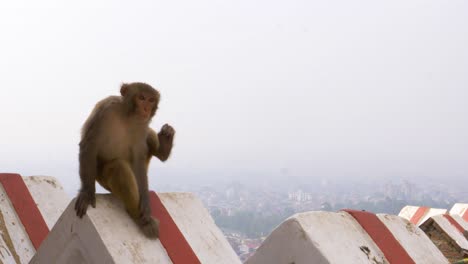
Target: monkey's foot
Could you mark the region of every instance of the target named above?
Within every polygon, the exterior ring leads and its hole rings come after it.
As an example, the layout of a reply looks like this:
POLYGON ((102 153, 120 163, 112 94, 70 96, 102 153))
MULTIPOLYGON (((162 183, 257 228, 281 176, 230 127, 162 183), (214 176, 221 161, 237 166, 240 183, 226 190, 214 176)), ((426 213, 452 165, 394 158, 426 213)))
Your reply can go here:
POLYGON ((159 220, 152 217, 147 221, 144 221, 146 222, 140 224, 142 231, 145 235, 146 236, 151 239, 157 239, 159 236, 159 220))

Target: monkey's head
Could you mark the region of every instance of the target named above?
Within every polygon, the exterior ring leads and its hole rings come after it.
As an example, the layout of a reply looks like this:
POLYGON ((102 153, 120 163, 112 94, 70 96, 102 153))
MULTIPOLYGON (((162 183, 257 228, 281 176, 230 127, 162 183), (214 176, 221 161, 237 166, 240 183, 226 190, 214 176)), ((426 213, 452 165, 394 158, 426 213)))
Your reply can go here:
POLYGON ((137 83, 126 83, 122 84, 120 91, 123 98, 123 102, 129 115, 135 115, 139 119, 146 122, 151 120, 155 113, 158 107, 158 104, 160 99, 160 95, 158 91, 148 84, 136 82, 137 83))

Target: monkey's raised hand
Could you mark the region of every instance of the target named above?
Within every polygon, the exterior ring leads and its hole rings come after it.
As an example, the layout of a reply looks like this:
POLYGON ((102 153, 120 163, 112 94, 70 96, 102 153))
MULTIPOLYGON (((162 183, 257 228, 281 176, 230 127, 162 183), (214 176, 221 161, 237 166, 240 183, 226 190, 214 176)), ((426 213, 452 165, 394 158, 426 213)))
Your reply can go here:
POLYGON ((87 209, 89 204, 90 205, 94 208, 96 207, 96 200, 95 195, 94 193, 84 192, 79 192, 78 196, 75 203, 75 209, 78 217, 82 218, 84 214, 86 214, 87 209))
POLYGON ((168 138, 172 138, 175 134, 175 129, 171 126, 169 124, 165 124, 161 129, 160 133, 158 134, 161 136, 167 137, 168 138))
MULTIPOLYGON (((175 133, 175 131, 173 127, 167 124, 165 124, 161 129, 161 130, 157 135, 157 139, 150 140, 150 142, 159 142, 159 146, 156 148, 151 148, 151 143, 150 146, 150 152, 157 157, 162 161, 166 161, 169 157, 173 146, 173 141, 175 133)), ((152 136, 156 138, 156 135, 152 136)))

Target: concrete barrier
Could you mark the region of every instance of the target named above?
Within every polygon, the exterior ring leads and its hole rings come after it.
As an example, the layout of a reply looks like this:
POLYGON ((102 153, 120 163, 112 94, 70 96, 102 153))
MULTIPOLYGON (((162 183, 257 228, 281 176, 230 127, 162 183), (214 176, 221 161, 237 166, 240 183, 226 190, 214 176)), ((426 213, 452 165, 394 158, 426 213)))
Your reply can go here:
POLYGON ((456 202, 450 211, 450 214, 453 215, 457 215, 461 217, 466 221, 468 222, 468 204, 464 203, 457 203, 456 202))
POLYGON ((419 226, 431 217, 437 215, 446 214, 448 210, 444 209, 432 208, 428 207, 418 206, 407 206, 403 207, 399 214, 399 216, 404 218, 410 221, 410 222, 419 226))
POLYGON ((428 263, 448 263, 448 261, 435 245, 431 241, 427 235, 419 228, 415 225, 409 222, 409 221, 398 216, 385 214, 377 214, 377 217, 380 219, 411 257, 415 263, 419 263, 423 264, 428 263))
POLYGON ((239 259, 200 201, 194 195, 187 193, 161 193, 157 195, 152 191, 151 200, 153 215, 160 220, 160 240, 150 240, 143 236, 138 227, 126 213, 122 203, 112 195, 97 195, 97 208, 90 208, 85 216, 81 219, 77 218, 74 208, 74 199, 69 205, 37 252, 30 263, 50 263, 51 258, 57 263, 171 263, 180 264, 203 263, 217 263, 221 264, 240 263, 239 259))
POLYGON ((417 263, 448 264, 449 262, 422 231, 408 221, 396 216, 386 215, 376 215, 366 212, 347 210, 339 213, 327 212, 310 212, 297 214, 288 219, 276 228, 264 242, 252 257, 247 260, 246 264, 283 263, 305 264, 310 263, 318 264, 341 263, 385 263, 396 264, 417 263))
POLYGON ((2 235, 0 239, 0 263, 28 263, 33 256, 40 245, 69 202, 69 199, 58 182, 52 177, 35 176, 27 177, 22 177, 17 174, 11 174, 5 173, 0 175, 0 230, 2 235))
POLYGON ((430 218, 419 227, 428 235, 428 236, 444 255, 447 258, 452 262, 454 262, 468 256, 468 242, 463 233, 468 229, 468 223, 459 216, 457 215, 450 215, 447 214, 443 215, 437 215, 430 218))

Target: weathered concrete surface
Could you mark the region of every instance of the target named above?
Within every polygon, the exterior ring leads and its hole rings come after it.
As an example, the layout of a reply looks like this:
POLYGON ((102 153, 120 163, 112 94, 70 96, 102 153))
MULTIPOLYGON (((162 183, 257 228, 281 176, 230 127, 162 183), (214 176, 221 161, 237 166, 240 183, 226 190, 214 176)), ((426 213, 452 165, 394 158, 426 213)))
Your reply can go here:
MULTIPOLYGON (((144 237, 139 228, 127 214, 121 202, 109 193, 105 195, 97 195, 97 207, 88 209, 87 215, 80 219, 76 216, 74 208, 74 201, 71 202, 34 257, 31 263, 49 263, 50 259, 56 259, 58 263, 168 263, 172 263, 165 249, 160 240, 151 240, 144 237)), ((164 205, 197 256, 202 263, 240 263, 238 258, 201 203, 195 196, 188 194, 163 193, 158 195, 164 205)))
POLYGON ((404 206, 398 215, 406 219, 412 223, 418 225, 418 226, 425 222, 428 219, 433 216, 447 213, 447 209, 431 208, 427 207, 415 206, 404 206))
POLYGON ((418 227, 401 217, 383 214, 375 215, 370 213, 349 210, 345 212, 310 212, 297 214, 288 219, 275 229, 251 258, 245 264, 284 263, 305 264, 312 263, 316 264, 343 263, 383 264, 388 263, 394 264, 409 263, 434 264, 449 264, 449 262, 425 234, 418 227), (393 245, 388 240, 394 241, 393 245), (391 247, 384 248, 387 244, 391 247))
POLYGON ((56 260, 56 263, 171 263, 166 253, 159 240, 149 240, 142 236, 137 226, 126 213, 122 203, 111 195, 97 195, 96 208, 89 208, 86 215, 81 219, 78 218, 74 209, 74 199, 69 205, 47 237, 30 263, 49 263, 50 260, 56 260))
POLYGON ((214 222, 210 214, 199 199, 193 193, 162 193, 157 194, 189 244, 197 256, 201 263, 226 264, 237 263, 241 263, 238 257, 226 239, 224 235, 214 222))
POLYGON ((17 215, 13 206, 10 202, 3 186, 0 186, 0 227, 2 235, 2 239, 0 239, 0 247, 3 252, 1 255, 0 260, 4 263, 27 263, 31 259, 35 252, 35 250, 17 215))
POLYGON ((448 264, 449 262, 423 231, 419 228, 407 220, 397 216, 385 214, 377 214, 377 217, 382 221, 411 257, 416 263, 433 264, 441 264, 445 263, 448 264))
POLYGON ((24 181, 36 203, 49 229, 52 229, 56 222, 64 211, 71 200, 65 192, 63 188, 59 182, 54 177, 44 176, 32 176, 28 177, 23 177, 24 181))
POLYGON ((464 252, 468 251, 468 240, 463 236, 463 231, 468 229, 468 225, 459 215, 437 215, 430 218, 419 227, 428 235, 428 236, 450 262, 455 262, 467 256, 464 252))
POLYGON ((383 264, 388 262, 381 251, 371 239, 361 226, 346 212, 308 212, 294 215, 288 219, 275 229, 259 248, 253 256, 247 260, 246 264, 282 263, 307 264, 312 263, 317 264, 340 263, 344 262, 357 264, 362 263, 378 263, 383 264))
MULTIPOLYGON (((1 263, 28 263, 36 251, 22 222, 11 201, 12 198, 19 199, 23 197, 9 197, 3 185, 0 185, 0 230, 1 234, 0 243, 0 259, 1 263)), ((21 191, 29 191, 39 211, 47 226, 51 228, 65 208, 69 201, 69 199, 62 187, 55 178, 42 176, 33 176, 29 177, 22 177, 27 189, 21 191)), ((20 190, 13 190, 9 192, 11 196, 21 195, 20 190)), ((29 212, 22 211, 23 215, 27 215, 29 212)))
POLYGON ((450 211, 450 214, 453 215, 457 215, 461 217, 466 221, 468 221, 468 204, 466 203, 457 203, 456 202, 450 211))

